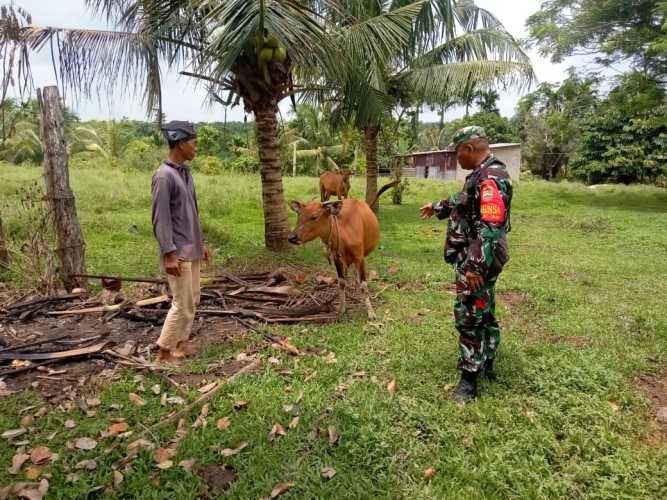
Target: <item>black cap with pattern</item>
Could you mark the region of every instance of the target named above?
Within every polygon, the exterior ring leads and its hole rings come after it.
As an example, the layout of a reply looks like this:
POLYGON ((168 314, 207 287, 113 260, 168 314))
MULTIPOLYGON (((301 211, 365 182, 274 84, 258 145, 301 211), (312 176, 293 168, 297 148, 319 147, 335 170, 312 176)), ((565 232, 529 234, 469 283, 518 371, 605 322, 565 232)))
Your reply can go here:
POLYGON ((197 135, 192 123, 187 121, 181 121, 173 120, 163 125, 161 129, 168 141, 173 142, 188 140, 196 137, 197 135))

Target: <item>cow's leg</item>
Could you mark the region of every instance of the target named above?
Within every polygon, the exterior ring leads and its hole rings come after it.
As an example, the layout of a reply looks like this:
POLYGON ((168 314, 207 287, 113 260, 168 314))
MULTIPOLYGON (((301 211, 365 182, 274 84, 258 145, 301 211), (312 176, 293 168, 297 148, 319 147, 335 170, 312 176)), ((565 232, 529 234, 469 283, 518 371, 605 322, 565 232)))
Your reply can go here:
POLYGON ((321 202, 327 201, 326 200, 326 190, 323 184, 320 184, 320 186, 321 202))
POLYGON ((360 284, 363 295, 364 294, 365 298, 364 298, 367 311, 368 320, 373 321, 376 319, 376 315, 370 299, 370 294, 367 283, 365 260, 361 259, 357 264, 358 273, 358 277, 360 284))
POLYGON ((345 278, 345 270, 343 264, 337 258, 335 261, 336 272, 337 271, 339 291, 339 297, 340 307, 339 312, 341 315, 345 313, 346 309, 345 278))

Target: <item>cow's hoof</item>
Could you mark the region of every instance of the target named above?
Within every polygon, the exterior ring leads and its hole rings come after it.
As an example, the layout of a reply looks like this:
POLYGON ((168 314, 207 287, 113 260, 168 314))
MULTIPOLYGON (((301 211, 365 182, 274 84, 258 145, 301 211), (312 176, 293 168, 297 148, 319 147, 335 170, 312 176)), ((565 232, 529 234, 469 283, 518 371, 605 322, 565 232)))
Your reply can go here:
POLYGON ((377 318, 376 314, 373 312, 368 312, 368 314, 367 316, 369 321, 375 321, 377 318))

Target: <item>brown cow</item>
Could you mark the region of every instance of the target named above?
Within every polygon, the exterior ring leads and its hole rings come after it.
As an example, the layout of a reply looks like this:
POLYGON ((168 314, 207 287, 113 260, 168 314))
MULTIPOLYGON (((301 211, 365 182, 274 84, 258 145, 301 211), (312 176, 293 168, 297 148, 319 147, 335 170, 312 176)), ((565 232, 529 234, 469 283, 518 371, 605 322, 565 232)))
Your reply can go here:
MULTIPOLYGON (((333 260, 337 272, 340 295, 340 312, 345 313, 345 276, 347 268, 354 264, 357 270, 358 278, 363 292, 369 320, 375 319, 375 314, 372 306, 366 281, 366 271, 365 258, 377 247, 380 236, 379 224, 376 216, 365 201, 349 198, 341 201, 313 202, 303 203, 294 200, 289 205, 298 215, 297 226, 288 238, 289 242, 296 245, 305 243, 319 237, 327 247, 329 260, 333 260)), ((396 185, 398 180, 381 187, 370 206, 375 204, 378 198, 388 189, 396 185)))
POLYGON ((337 195, 340 200, 348 197, 348 194, 350 190, 350 179, 351 173, 348 169, 338 172, 327 171, 320 175, 320 184, 321 202, 328 201, 332 195, 337 195))

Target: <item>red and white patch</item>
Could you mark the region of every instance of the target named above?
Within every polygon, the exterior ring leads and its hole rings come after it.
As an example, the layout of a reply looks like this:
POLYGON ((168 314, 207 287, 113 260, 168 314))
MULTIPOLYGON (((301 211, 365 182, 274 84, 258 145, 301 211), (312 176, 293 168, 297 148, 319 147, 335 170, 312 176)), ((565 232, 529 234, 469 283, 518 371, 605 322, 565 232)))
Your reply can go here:
POLYGON ((487 179, 481 184, 481 195, 480 208, 481 220, 483 221, 495 223, 502 223, 505 219, 505 205, 500 192, 496 184, 493 180, 487 179))

